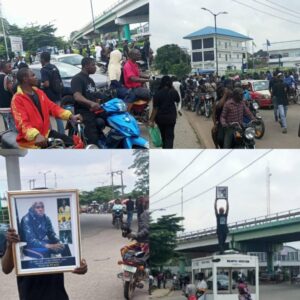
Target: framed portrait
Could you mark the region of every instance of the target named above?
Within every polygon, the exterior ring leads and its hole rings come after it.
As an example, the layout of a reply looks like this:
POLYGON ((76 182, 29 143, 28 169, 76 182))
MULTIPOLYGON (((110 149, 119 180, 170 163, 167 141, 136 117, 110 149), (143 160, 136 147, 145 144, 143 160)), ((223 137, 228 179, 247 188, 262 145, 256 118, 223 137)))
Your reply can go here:
POLYGON ((216 187, 216 199, 228 199, 228 187, 224 187, 218 186, 220 187, 216 187))
POLYGON ((35 190, 33 191, 26 191, 8 192, 8 201, 11 227, 14 228, 20 237, 20 242, 15 245, 13 250, 14 258, 14 263, 17 275, 29 275, 68 272, 80 266, 81 254, 80 229, 79 216, 79 195, 77 190, 35 190))

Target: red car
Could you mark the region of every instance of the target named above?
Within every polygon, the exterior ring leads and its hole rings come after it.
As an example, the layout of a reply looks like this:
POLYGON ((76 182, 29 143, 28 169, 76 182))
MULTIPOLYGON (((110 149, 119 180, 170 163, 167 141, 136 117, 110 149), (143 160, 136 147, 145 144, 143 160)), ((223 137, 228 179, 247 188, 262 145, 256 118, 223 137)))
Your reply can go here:
POLYGON ((269 81, 267 80, 248 80, 242 82, 242 85, 248 85, 250 90, 251 99, 256 101, 259 104, 260 108, 271 108, 273 105, 271 97, 271 94, 269 90, 269 81))

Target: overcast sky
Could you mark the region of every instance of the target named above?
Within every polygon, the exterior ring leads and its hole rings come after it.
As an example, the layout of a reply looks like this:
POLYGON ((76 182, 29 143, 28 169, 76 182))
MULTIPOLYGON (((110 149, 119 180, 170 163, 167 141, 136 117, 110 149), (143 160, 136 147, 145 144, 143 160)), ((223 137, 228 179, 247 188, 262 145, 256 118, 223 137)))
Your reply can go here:
MULTIPOLYGON (((300 191, 299 187, 300 169, 300 151, 281 151, 275 150, 242 173, 224 184, 229 187, 229 197, 230 209, 228 223, 266 215, 267 211, 266 190, 267 166, 269 163, 271 174, 271 213, 275 213, 295 209, 300 209, 300 191)), ((156 192, 184 168, 201 151, 195 150, 151 151, 150 157, 150 203, 151 211, 181 202, 181 192, 155 204, 154 202, 173 192, 205 170, 229 151, 204 151, 185 172, 161 192, 153 197, 151 195, 156 192)), ((189 186, 184 189, 184 201, 217 184, 265 153, 268 150, 258 150, 253 152, 249 151, 234 151, 217 165, 189 186)), ((202 196, 198 197, 184 205, 184 224, 186 231, 199 230, 216 226, 214 211, 215 189, 202 196)), ((153 213, 154 218, 168 214, 176 214, 181 215, 181 205, 162 211, 157 211, 153 213)))
MULTIPOLYGON (((133 169, 128 170, 128 167, 132 165, 133 161, 132 151, 128 150, 120 151, 100 150, 83 151, 41 150, 43 151, 36 150, 34 151, 29 151, 27 155, 20 159, 20 167, 23 190, 29 189, 29 185, 28 181, 31 179, 36 179, 35 187, 44 187, 44 176, 38 172, 52 171, 47 176, 47 185, 50 189, 55 187, 54 173, 57 177, 57 187, 62 189, 75 188, 87 191, 92 190, 97 187, 111 185, 110 175, 106 173, 111 171, 110 162, 112 162, 112 171, 124 170, 124 183, 127 187, 124 192, 130 192, 134 187, 136 177, 133 169)), ((7 182, 5 160, 4 156, 0 156, 0 196, 7 191, 7 182)), ((117 186, 121 184, 120 176, 114 175, 114 182, 117 186)))
MULTIPOLYGON (((293 24, 270 16, 248 8, 230 0, 184 0, 151 0, 151 5, 150 22, 152 38, 152 47, 156 49, 161 46, 166 44, 173 43, 183 46, 190 47, 190 42, 181 38, 204 27, 209 26, 214 26, 214 19, 212 15, 200 9, 204 6, 216 13, 224 11, 228 11, 228 15, 220 15, 218 18, 218 26, 236 31, 243 34, 248 35, 254 39, 257 46, 257 50, 261 49, 268 38, 271 42, 276 42, 300 39, 300 34, 297 29, 300 24, 300 0, 272 0, 270 1, 286 7, 297 13, 293 16, 289 14, 285 14, 279 11, 269 8, 257 3, 256 0, 237 0, 240 2, 260 10, 292 21, 299 22, 299 24, 293 24)), ((259 0, 258 2, 274 7, 269 1, 259 0)), ((279 7, 279 10, 286 11, 279 7)))
MULTIPOLYGON (((88 23, 92 22, 92 18, 90 0, 53 0, 49 1, 31 0, 22 1, 2 0, 3 8, 3 16, 7 19, 10 24, 16 24, 21 27, 34 23, 37 25, 44 25, 52 22, 58 29, 56 33, 57 36, 64 36, 68 39, 71 32, 80 29, 88 23)), ((106 1, 93 0, 94 13, 95 17, 101 13, 112 5, 118 1, 114 0, 104 0, 106 1)))

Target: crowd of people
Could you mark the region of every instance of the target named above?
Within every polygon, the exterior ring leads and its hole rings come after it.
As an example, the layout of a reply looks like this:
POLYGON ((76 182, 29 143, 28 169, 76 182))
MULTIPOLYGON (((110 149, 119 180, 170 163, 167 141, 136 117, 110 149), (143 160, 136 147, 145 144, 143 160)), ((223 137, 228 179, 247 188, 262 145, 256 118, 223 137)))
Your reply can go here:
POLYGON ((265 80, 269 82, 269 89, 274 110, 274 121, 279 123, 282 129, 282 133, 286 134, 288 130, 287 117, 288 107, 292 98, 296 104, 298 93, 298 86, 299 74, 295 72, 283 72, 278 69, 276 71, 250 75, 245 75, 241 76, 237 75, 229 77, 224 76, 220 77, 212 75, 195 75, 186 77, 179 81, 174 77, 165 76, 160 79, 154 94, 153 110, 150 120, 150 126, 154 126, 154 122, 157 124, 161 132, 163 147, 169 149, 173 148, 175 126, 182 107, 190 107, 192 111, 196 111, 201 99, 201 95, 205 94, 209 94, 213 100, 212 107, 212 117, 213 123, 212 134, 212 138, 217 149, 232 148, 233 130, 229 125, 233 123, 239 123, 241 127, 251 121, 255 121, 256 117, 250 109, 250 104, 252 101, 249 80, 265 80))
POLYGON ((62 108, 61 103, 64 90, 63 84, 59 70, 51 61, 51 54, 47 52, 40 53, 41 71, 41 83, 40 87, 35 74, 26 63, 23 57, 19 57, 13 67, 10 61, 0 61, 0 108, 10 109, 12 110, 3 114, 5 128, 17 131, 17 144, 23 148, 46 148, 48 138, 61 139, 67 147, 83 147, 80 143, 71 136, 66 135, 63 121, 68 119, 72 123, 83 122, 87 144, 97 145, 102 149, 105 137, 103 133, 105 122, 101 115, 94 113, 99 110, 101 104, 108 100, 106 95, 99 93, 93 80, 90 75, 95 74, 97 69, 96 61, 104 58, 108 63, 108 76, 110 83, 110 89, 116 93, 118 97, 125 101, 130 113, 134 102, 139 99, 144 98, 150 101, 150 91, 145 85, 149 81, 149 77, 140 72, 138 61, 145 58, 149 66, 150 44, 146 40, 142 53, 133 43, 129 46, 126 40, 122 52, 118 49, 118 45, 107 48, 103 45, 96 45, 96 60, 88 54, 81 60, 82 69, 72 78, 71 85, 72 94, 75 101, 75 114, 62 108), (56 119, 57 130, 52 130, 50 122, 50 115, 56 119))

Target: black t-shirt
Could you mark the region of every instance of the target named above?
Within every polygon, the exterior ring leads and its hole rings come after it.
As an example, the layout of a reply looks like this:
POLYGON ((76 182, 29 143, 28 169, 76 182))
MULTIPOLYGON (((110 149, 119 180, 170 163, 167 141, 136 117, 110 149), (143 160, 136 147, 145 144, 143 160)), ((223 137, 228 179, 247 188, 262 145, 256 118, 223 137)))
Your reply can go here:
POLYGON ((129 200, 126 204, 127 211, 133 211, 134 209, 134 202, 131 200, 129 200))
POLYGON ((218 214, 217 217, 217 232, 221 232, 220 231, 224 232, 228 232, 227 221, 227 219, 228 215, 226 214, 218 214))
POLYGON ((175 103, 179 103, 180 102, 180 98, 178 92, 174 89, 163 88, 156 93, 153 100, 153 106, 158 110, 155 121, 158 123, 165 124, 171 124, 176 123, 177 113, 176 107, 175 103))
MULTIPOLYGON (((20 300, 70 300, 66 292, 64 285, 64 276, 63 272, 58 274, 37 275, 33 276, 17 276, 17 282, 20 300)), ((3 253, 4 256, 6 245, 6 240, 3 253)))
MULTIPOLYGON (((94 101, 98 98, 97 91, 95 83, 92 78, 91 78, 86 74, 82 72, 80 72, 80 73, 74 76, 71 82, 71 88, 73 95, 77 92, 81 93, 85 98, 89 100, 94 101)), ((90 112, 89 107, 86 106, 81 104, 76 101, 75 102, 75 112, 77 113, 86 112, 90 112)))
POLYGON ((11 104, 11 100, 13 95, 10 92, 5 89, 4 85, 4 81, 7 76, 6 74, 0 74, 0 108, 9 108, 11 104))
POLYGON ((58 274, 53 274, 30 276, 18 276, 17 281, 20 299, 21 300, 70 300, 66 292, 64 285, 64 276, 63 272, 58 274))
POLYGON ((49 63, 42 68, 40 72, 41 72, 41 80, 42 82, 49 81, 50 86, 47 88, 45 88, 43 89, 46 94, 48 98, 54 102, 60 102, 61 100, 61 94, 59 93, 54 92, 51 88, 51 79, 52 73, 51 75, 52 70, 56 69, 59 72, 55 65, 53 65, 49 63))

